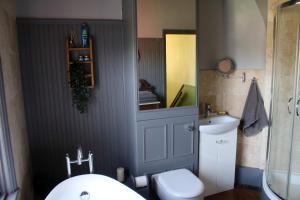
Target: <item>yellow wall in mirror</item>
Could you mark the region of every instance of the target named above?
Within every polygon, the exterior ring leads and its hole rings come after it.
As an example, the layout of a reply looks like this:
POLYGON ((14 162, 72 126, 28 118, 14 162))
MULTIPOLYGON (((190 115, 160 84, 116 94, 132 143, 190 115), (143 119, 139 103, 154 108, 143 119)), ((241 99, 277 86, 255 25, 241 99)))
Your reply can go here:
POLYGON ((166 78, 167 100, 167 108, 171 105, 178 92, 183 84, 194 86, 196 85, 196 34, 166 34, 166 78))

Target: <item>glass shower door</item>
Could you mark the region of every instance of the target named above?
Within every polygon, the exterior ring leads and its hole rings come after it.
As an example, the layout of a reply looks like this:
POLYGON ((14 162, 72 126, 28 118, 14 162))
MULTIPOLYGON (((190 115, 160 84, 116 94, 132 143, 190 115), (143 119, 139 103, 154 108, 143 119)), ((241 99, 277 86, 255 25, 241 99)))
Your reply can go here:
MULTIPOLYGON (((293 137, 292 142, 293 140, 292 149, 290 165, 289 178, 288 200, 299 200, 300 198, 300 115, 300 109, 297 104, 296 111, 295 115, 293 133, 293 137)), ((300 97, 299 91, 296 104, 300 103, 299 99, 300 97)), ((300 87, 298 87, 298 92, 300 88, 300 87)))
POLYGON ((295 106, 296 99, 294 98, 296 89, 297 61, 298 42, 299 14, 299 5, 296 5, 280 9, 277 14, 276 32, 274 61, 273 84, 272 110, 269 145, 269 155, 267 177, 267 181, 271 190, 283 199, 287 199, 288 194, 291 151, 291 146, 293 139, 293 130, 295 106))
MULTIPOLYGON (((297 62, 297 66, 298 70, 297 74, 296 85, 297 85, 295 97, 295 110, 293 124, 293 128, 292 147, 290 165, 289 175, 288 200, 299 200, 300 198, 300 51, 299 53, 300 43, 298 39, 298 43, 297 62)), ((300 12, 300 6, 298 6, 298 12, 300 12)))

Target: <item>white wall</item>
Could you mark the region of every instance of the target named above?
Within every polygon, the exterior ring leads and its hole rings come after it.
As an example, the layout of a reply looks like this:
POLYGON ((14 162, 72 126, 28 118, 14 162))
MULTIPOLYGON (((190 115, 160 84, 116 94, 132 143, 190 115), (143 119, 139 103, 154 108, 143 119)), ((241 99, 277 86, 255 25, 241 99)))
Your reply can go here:
POLYGON ((224 25, 225 31, 225 35, 224 39, 225 43, 225 52, 226 56, 233 58, 238 68, 245 68, 258 69, 265 68, 266 64, 266 25, 265 16, 267 12, 266 6, 263 6, 268 2, 265 0, 242 0, 225 0, 224 8, 225 18, 224 25))
POLYGON ((138 27, 138 38, 162 38, 162 29, 192 29, 196 29, 196 0, 137 0, 137 5, 138 27))
POLYGON ((122 19, 122 0, 17 0, 17 17, 36 18, 62 18, 66 19, 70 18, 83 19, 122 19))
POLYGON ((199 37, 199 49, 198 47, 199 55, 199 64, 201 69, 214 68, 216 65, 218 60, 224 57, 224 28, 225 26, 223 21, 224 19, 224 0, 202 0, 198 2, 199 17, 198 21, 199 25, 198 27, 199 37))
POLYGON ((200 65, 201 69, 210 69, 215 67, 220 59, 224 57, 229 57, 234 60, 238 69, 264 69, 266 65, 266 32, 267 28, 266 24, 267 10, 267 0, 201 0, 199 3, 199 37, 200 65))

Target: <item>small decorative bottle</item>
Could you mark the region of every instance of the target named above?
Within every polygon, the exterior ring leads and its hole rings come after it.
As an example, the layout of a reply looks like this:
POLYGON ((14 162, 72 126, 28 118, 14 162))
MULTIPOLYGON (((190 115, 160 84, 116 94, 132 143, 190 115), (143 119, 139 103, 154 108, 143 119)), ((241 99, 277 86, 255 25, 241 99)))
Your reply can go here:
POLYGON ((89 30, 88 25, 85 23, 84 22, 81 26, 81 34, 82 46, 83 48, 87 48, 88 46, 89 30))

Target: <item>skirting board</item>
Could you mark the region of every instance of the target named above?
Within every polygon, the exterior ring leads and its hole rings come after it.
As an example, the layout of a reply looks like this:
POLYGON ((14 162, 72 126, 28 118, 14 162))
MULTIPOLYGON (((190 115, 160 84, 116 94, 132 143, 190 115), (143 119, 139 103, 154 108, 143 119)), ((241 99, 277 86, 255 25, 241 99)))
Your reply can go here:
POLYGON ((262 189, 263 170, 256 168, 245 167, 241 166, 237 166, 236 169, 236 177, 235 184, 238 185, 243 185, 257 188, 262 189))

